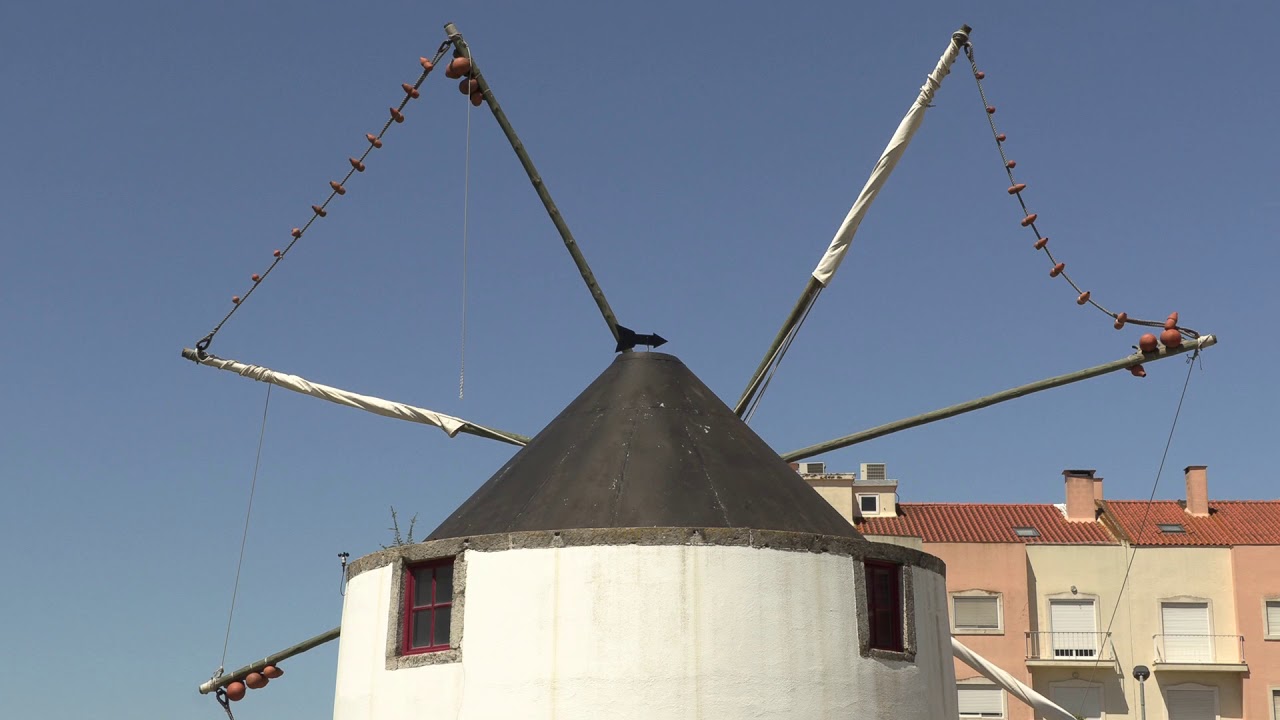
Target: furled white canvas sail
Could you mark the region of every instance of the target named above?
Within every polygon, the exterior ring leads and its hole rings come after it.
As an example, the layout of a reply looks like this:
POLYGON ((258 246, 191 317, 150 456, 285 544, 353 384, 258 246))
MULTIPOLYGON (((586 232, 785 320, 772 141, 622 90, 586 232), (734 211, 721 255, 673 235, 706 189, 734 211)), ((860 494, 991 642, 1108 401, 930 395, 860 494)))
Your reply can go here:
POLYGON ((922 123, 925 112, 968 39, 971 28, 966 25, 954 32, 946 49, 886 147, 866 183, 805 286, 800 298, 783 324, 734 407, 735 414, 744 418, 753 402, 757 402, 771 368, 776 369, 822 289, 828 285, 843 259, 864 216, 906 149, 912 137, 922 123))
POLYGON ((1076 720, 1076 716, 1061 707, 986 659, 971 650, 952 637, 952 647, 954 656, 1006 691, 1013 697, 1034 709, 1038 718, 1045 718, 1049 720, 1076 720))
POLYGON ((490 428, 465 420, 423 408, 356 393, 312 382, 299 376, 275 371, 264 367, 243 363, 206 354, 201 355, 192 350, 184 350, 183 356, 204 365, 236 373, 244 377, 278 386, 299 393, 384 416, 439 427, 451 437, 462 432, 522 446, 526 444, 528 439, 522 436, 490 428))
POLYGON ((927 77, 916 100, 902 120, 874 168, 869 178, 812 274, 824 287, 828 285, 843 259, 863 218, 905 151, 913 136, 922 124, 925 113, 942 81, 949 73, 962 48, 958 42, 952 42, 941 57, 936 67, 927 77))

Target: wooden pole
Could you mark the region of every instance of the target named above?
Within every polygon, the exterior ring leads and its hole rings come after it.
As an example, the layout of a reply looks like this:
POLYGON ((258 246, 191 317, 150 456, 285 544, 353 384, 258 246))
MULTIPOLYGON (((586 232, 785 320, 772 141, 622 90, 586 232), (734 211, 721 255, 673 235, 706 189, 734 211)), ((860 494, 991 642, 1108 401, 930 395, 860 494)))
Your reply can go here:
POLYGON ((207 694, 225 686, 230 683, 242 680, 251 673, 258 672, 268 665, 276 665, 285 660, 331 641, 339 637, 340 633, 340 626, 335 628, 245 666, 233 672, 220 675, 201 684, 198 689, 201 694, 207 694))
POLYGON ((829 451, 854 445, 906 429, 916 427, 966 413, 1027 395, 1133 367, 1140 364, 1153 362, 1192 351, 1197 351, 1214 345, 1218 342, 1213 335, 1205 335, 1195 340, 1187 342, 1177 348, 1159 347, 1157 351, 1146 354, 1139 352, 1114 361, 1075 372, 1049 378, 1013 388, 980 398, 889 423, 783 454, 781 458, 789 462, 810 458, 829 451))
POLYGON ((471 77, 476 80, 487 104, 520 161, 527 175, 561 237, 564 244, 598 307, 616 343, 620 338, 617 319, 593 273, 528 153, 471 54, 467 42, 452 22, 445 25, 447 35, 464 57, 471 61, 471 77))
POLYGON ((734 412, 742 418, 749 404, 763 382, 769 367, 773 365, 777 355, 786 338, 793 330, 805 312, 812 303, 823 286, 816 278, 810 276, 807 284, 799 299, 791 311, 773 340, 760 364, 756 369, 734 408, 734 412))

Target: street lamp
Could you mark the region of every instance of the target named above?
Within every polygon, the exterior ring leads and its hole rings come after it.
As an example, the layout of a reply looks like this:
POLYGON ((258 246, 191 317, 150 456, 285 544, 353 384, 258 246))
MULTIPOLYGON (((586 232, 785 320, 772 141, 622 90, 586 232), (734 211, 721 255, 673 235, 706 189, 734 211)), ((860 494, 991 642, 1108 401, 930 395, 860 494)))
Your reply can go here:
POLYGON ((1148 667, 1143 665, 1139 665, 1134 667, 1132 672, 1133 676, 1139 683, 1141 716, 1141 720, 1146 720, 1145 707, 1145 682, 1150 676, 1150 671, 1148 667))

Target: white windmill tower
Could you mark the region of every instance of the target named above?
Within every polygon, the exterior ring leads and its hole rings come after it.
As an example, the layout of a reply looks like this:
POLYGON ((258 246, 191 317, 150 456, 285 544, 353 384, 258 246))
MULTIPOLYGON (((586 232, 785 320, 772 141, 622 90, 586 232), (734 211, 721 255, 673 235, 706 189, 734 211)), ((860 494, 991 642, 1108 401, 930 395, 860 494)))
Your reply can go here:
POLYGON ((335 720, 417 717, 500 718, 943 718, 957 715, 942 562, 917 550, 866 541, 676 358, 656 352, 625 353, 421 544, 389 548, 350 565, 338 661, 335 720))
MULTIPOLYGON (((461 78, 473 104, 487 103, 519 157, 599 308, 621 355, 533 439, 421 408, 364 396, 208 354, 211 339, 242 302, 238 295, 230 313, 184 357, 288 389, 366 410, 524 447, 421 543, 395 547, 360 558, 346 567, 348 581, 341 627, 202 684, 201 692, 216 692, 225 707, 275 676, 280 661, 340 636, 334 720, 386 720, 412 717, 497 718, 829 718, 953 718, 958 715, 953 654, 1050 718, 1072 717, 953 641, 949 633, 944 565, 938 558, 912 549, 867 541, 791 469, 786 463, 1056 386, 1210 346, 1215 340, 1167 323, 1158 348, 1152 335, 1136 355, 779 455, 744 423, 820 292, 838 269, 861 219, 907 146, 940 84, 961 52, 968 52, 968 26, 955 32, 740 399, 731 410, 674 356, 632 349, 665 343, 658 335, 639 335, 620 325, 542 181, 455 26, 447 25, 448 38, 415 85, 404 84, 405 98, 348 173, 305 226, 292 232, 295 242, 320 218, 392 125, 448 48, 455 52, 446 74, 461 78)), ((291 242, 244 296, 293 248, 291 242)), ((1128 317, 1100 308, 1122 326, 1128 317)))

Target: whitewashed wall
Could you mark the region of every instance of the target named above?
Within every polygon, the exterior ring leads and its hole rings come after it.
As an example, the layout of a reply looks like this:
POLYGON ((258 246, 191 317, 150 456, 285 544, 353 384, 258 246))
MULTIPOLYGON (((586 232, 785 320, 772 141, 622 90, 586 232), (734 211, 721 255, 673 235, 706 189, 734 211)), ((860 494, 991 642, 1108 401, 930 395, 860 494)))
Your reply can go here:
POLYGON ((915 664, 859 656, 853 572, 862 566, 847 556, 729 546, 599 546, 467 552, 465 601, 461 663, 385 670, 393 571, 388 565, 353 577, 347 589, 338 662, 334 720, 386 720, 407 718, 516 719, 810 719, 953 718, 957 716, 943 577, 912 567, 918 652, 915 664))

